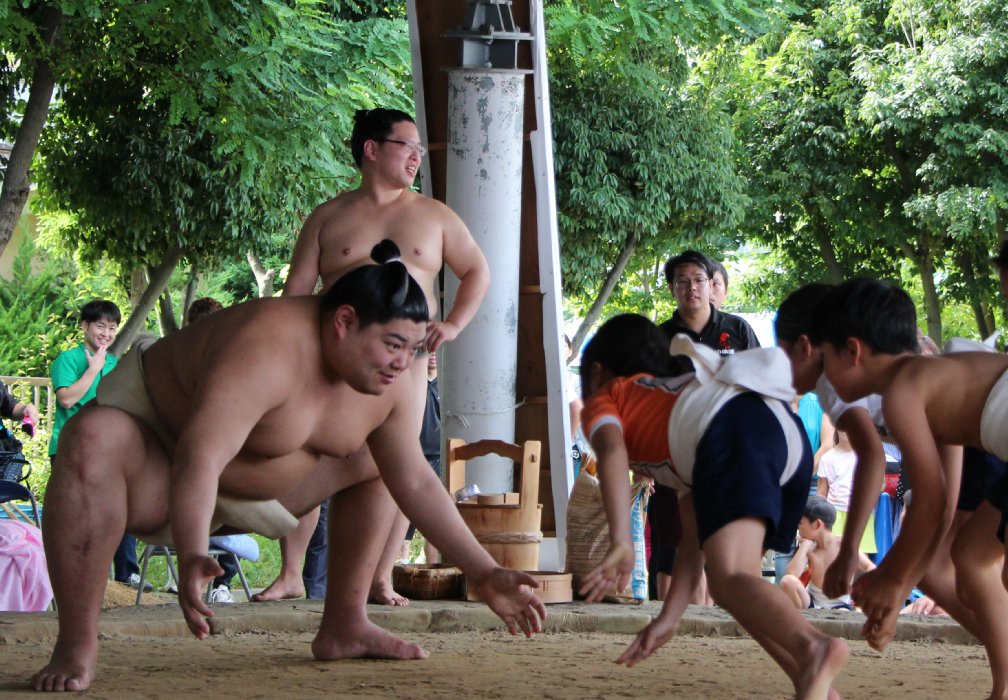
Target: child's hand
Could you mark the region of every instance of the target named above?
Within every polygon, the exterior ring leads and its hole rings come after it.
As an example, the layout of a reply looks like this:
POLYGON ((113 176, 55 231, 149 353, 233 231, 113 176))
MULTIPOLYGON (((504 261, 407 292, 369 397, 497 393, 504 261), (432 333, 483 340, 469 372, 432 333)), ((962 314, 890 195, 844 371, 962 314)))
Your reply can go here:
POLYGON ((837 557, 828 567, 824 575, 823 588, 823 593, 830 598, 838 598, 847 594, 851 589, 851 583, 858 568, 859 558, 857 551, 849 552, 841 547, 837 557))
POLYGON ((625 664, 628 668, 645 659, 670 640, 675 633, 678 621, 670 622, 658 617, 651 622, 640 632, 632 643, 615 662, 619 664, 625 664))
POLYGON ((203 593, 211 580, 225 573, 216 559, 207 555, 195 555, 179 560, 179 584, 178 599, 188 626, 192 633, 199 639, 207 638, 210 631, 206 618, 213 617, 213 612, 203 599, 203 593))
POLYGON ((862 631, 862 635, 870 646, 877 651, 882 652, 891 641, 894 635, 896 626, 898 620, 899 612, 891 614, 880 620, 876 620, 868 619, 863 626, 862 631))
POLYGON ((582 585, 579 592, 585 599, 589 603, 597 602, 614 589, 618 592, 626 588, 635 563, 633 548, 627 544, 616 544, 611 546, 605 557, 597 567, 584 576, 582 585))
POLYGON ((514 636, 520 628, 527 638, 542 630, 541 621, 547 617, 545 606, 532 590, 540 585, 535 578, 523 572, 497 567, 484 579, 475 585, 478 595, 505 623, 510 633, 514 636))
POLYGON ((901 582, 890 575, 883 566, 860 576, 851 589, 852 600, 862 609, 867 619, 862 632, 872 647, 881 650, 889 643, 895 630, 896 621, 907 592, 901 582))

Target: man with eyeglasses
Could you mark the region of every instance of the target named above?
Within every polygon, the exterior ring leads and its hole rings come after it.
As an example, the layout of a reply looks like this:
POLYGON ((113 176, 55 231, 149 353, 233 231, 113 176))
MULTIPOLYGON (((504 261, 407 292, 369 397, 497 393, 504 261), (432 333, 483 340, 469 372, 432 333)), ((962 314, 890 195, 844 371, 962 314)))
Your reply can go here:
MULTIPOLYGON (((424 348, 433 353, 442 343, 452 341, 474 316, 488 289, 491 276, 484 256, 461 218, 444 204, 411 189, 426 151, 413 118, 401 110, 377 108, 356 111, 350 145, 351 153, 363 176, 359 187, 321 204, 306 219, 295 246, 283 295, 312 295, 320 279, 323 291, 347 271, 371 262, 370 251, 382 239, 391 239, 400 249, 403 263, 425 291, 432 318, 428 325, 424 348), (453 307, 439 321, 435 280, 444 264, 461 280, 453 307)), ((277 580, 252 600, 265 601, 302 597, 320 598, 325 596, 326 503, 320 520, 319 508, 303 517, 297 529, 281 540, 282 565, 277 580), (302 563, 308 554, 302 577, 302 563)), ((391 573, 409 524, 405 517, 398 512, 372 584, 369 601, 382 604, 405 605, 409 601, 392 590, 391 573)), ((419 440, 426 397, 427 357, 422 353, 409 374, 398 381, 412 381, 417 404, 415 429, 409 437, 419 440)), ((374 464, 366 448, 347 459, 356 466, 374 464)))
POLYGON ((667 260, 664 270, 669 288, 676 300, 677 307, 671 318, 659 325, 670 339, 679 333, 685 333, 695 342, 711 347, 723 355, 759 346, 759 342, 750 325, 741 317, 719 311, 713 303, 711 296, 715 265, 708 257, 696 251, 688 250, 667 260))
MULTIPOLYGON (((716 266, 710 258, 696 251, 688 250, 667 260, 664 270, 669 288, 677 302, 677 307, 671 318, 659 325, 670 340, 679 333, 684 333, 695 342, 713 348, 723 355, 761 346, 750 325, 741 317, 720 311, 712 295, 712 287, 716 266)), ((663 600, 671 583, 671 573, 681 535, 677 495, 673 489, 657 484, 649 504, 648 518, 650 523, 652 552, 649 573, 655 581, 655 595, 663 600)), ((706 582, 705 578, 691 602, 701 604, 707 603, 706 582)))

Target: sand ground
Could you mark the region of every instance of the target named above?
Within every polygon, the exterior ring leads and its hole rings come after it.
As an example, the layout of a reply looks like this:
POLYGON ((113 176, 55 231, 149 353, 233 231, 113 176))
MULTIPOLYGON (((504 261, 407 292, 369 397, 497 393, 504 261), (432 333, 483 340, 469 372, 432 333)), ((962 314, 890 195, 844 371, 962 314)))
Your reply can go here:
MULTIPOLYGON (((670 697, 695 700, 792 697, 789 681, 749 638, 678 637, 641 665, 628 669, 611 663, 630 640, 631 636, 599 633, 546 633, 530 640, 510 637, 506 632, 411 633, 404 636, 423 645, 432 655, 425 661, 395 662, 374 660, 319 663, 310 657, 311 633, 271 633, 224 635, 200 642, 190 638, 126 637, 104 641, 99 676, 86 698, 117 700, 180 697, 203 693, 236 698, 394 698, 426 700, 437 698, 640 698, 670 697)), ((846 699, 891 698, 939 699, 982 698, 990 691, 986 661, 981 647, 929 642, 897 642, 880 658, 863 643, 852 643, 853 657, 835 686, 846 699)), ((48 659, 49 644, 33 643, 4 648, 0 683, 0 695, 7 698, 38 697, 25 682, 48 659)))
MULTIPOLYGON (((411 662, 356 660, 322 663, 312 660, 310 644, 322 607, 313 600, 265 604, 241 604, 219 608, 212 637, 200 643, 187 634, 175 603, 113 609, 103 614, 99 678, 83 697, 111 699, 180 697, 207 692, 235 698, 536 698, 649 698, 658 696, 703 700, 791 697, 790 683, 764 652, 719 609, 691 608, 683 620, 683 633, 642 664, 630 669, 612 663, 658 606, 581 605, 550 606, 549 631, 530 639, 509 636, 482 605, 460 601, 418 601, 406 609, 368 608, 375 622, 428 649, 430 659, 411 662)), ((983 650, 948 619, 911 618, 900 622, 900 638, 881 656, 856 639, 862 617, 856 613, 809 613, 815 625, 850 640, 851 660, 835 686, 845 698, 912 698, 916 700, 987 697, 990 675, 983 650)), ((28 686, 30 675, 47 661, 55 631, 54 613, 0 614, 0 696, 8 698, 38 697, 28 686)))

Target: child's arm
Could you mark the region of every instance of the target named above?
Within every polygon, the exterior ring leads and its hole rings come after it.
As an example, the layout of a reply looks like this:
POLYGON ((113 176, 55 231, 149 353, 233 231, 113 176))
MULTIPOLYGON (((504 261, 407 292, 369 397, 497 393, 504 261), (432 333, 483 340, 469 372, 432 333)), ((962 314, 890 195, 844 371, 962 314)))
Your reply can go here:
POLYGON ((590 441, 596 456, 597 468, 609 530, 610 545, 609 550, 602 562, 584 577, 584 582, 579 592, 590 603, 600 600, 615 587, 618 592, 627 586, 634 564, 634 554, 630 524, 630 499, 629 460, 622 430, 618 425, 610 423, 599 426, 592 434, 590 441))
POLYGON ((857 456, 857 466, 853 480, 847 518, 838 556, 828 568, 824 577, 823 590, 827 596, 835 598, 848 593, 857 568, 859 547, 867 522, 877 503, 885 470, 885 454, 877 431, 868 411, 860 407, 853 407, 842 414, 837 423, 837 428, 846 432, 852 447, 857 456))
POLYGON ((809 564, 809 554, 815 546, 813 540, 801 539, 798 546, 795 554, 787 566, 786 573, 799 578, 809 564))
POLYGON ((699 545, 692 496, 686 495, 678 501, 682 531, 682 537, 673 567, 671 586, 658 616, 642 630, 623 654, 617 659, 617 663, 630 667, 645 659, 674 636, 679 622, 700 579, 704 564, 704 555, 699 545))
POLYGON ((816 489, 817 495, 825 499, 828 495, 829 485, 829 480, 821 475, 817 477, 816 489))
MULTIPOLYGON (((903 466, 913 487, 914 500, 905 517, 901 532, 879 567, 861 577, 852 590, 853 597, 867 617, 864 632, 871 646, 882 649, 891 638, 897 616, 913 586, 926 570, 930 557, 929 553, 934 552, 951 522, 954 511, 954 497, 946 496, 948 486, 942 466, 943 458, 951 459, 937 444, 931 432, 922 397, 911 388, 897 387, 886 396, 884 407, 886 421, 903 454, 903 466)), ((959 476, 953 474, 956 488, 959 476)))
POLYGON ((821 420, 820 435, 820 446, 813 458, 814 470, 818 471, 818 466, 822 455, 831 449, 835 443, 835 428, 827 413, 824 413, 821 420))
POLYGON ((861 572, 867 572, 875 569, 876 565, 871 560, 864 552, 859 551, 859 567, 858 567, 861 572))

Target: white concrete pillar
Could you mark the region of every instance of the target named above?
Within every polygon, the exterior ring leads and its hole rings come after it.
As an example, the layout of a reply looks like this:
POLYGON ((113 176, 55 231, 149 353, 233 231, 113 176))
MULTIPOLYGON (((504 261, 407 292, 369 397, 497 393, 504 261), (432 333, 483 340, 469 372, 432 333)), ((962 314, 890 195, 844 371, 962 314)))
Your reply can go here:
MULTIPOLYGON (((489 262, 491 277, 490 289, 477 313, 457 339, 445 346, 441 387, 443 434, 470 442, 482 439, 515 440, 515 392, 517 352, 524 92, 526 71, 484 68, 448 68, 449 81, 449 112, 446 190, 446 203, 463 219, 489 262)), ((476 483, 484 494, 514 491, 511 463, 490 455, 467 463, 467 484, 476 483)), ((458 279, 448 271, 445 288, 445 309, 451 309, 458 289, 458 279)))

